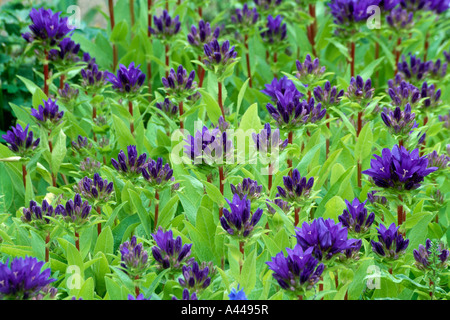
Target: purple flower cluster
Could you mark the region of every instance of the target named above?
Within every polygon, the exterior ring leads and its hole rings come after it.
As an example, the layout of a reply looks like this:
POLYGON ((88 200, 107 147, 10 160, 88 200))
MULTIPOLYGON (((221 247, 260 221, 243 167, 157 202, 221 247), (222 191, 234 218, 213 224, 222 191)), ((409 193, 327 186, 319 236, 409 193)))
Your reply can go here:
POLYGON ((396 260, 402 255, 404 254, 409 244, 409 239, 404 239, 401 233, 398 232, 399 227, 396 227, 395 223, 393 223, 387 228, 381 223, 377 229, 378 233, 378 237, 379 243, 371 239, 372 248, 375 253, 381 257, 389 259, 396 260))
MULTIPOLYGON (((158 188, 163 188, 167 183, 172 183, 176 180, 173 176, 173 168, 172 170, 169 163, 163 164, 163 160, 160 156, 156 161, 152 159, 149 160, 146 165, 142 170, 142 175, 151 187, 158 188)), ((173 189, 178 189, 178 184, 172 186, 173 189)))
POLYGON ((321 78, 321 77, 325 72, 326 68, 319 65, 319 59, 315 57, 314 61, 309 54, 307 54, 304 62, 303 63, 298 60, 296 61, 296 65, 297 71, 295 76, 306 85, 313 83, 321 78))
POLYGON ((211 283, 211 278, 209 273, 210 271, 208 266, 204 266, 203 268, 199 265, 197 261, 193 261, 190 265, 183 265, 182 270, 182 274, 183 278, 179 278, 178 280, 181 286, 193 291, 198 292, 208 287, 211 283))
POLYGON ((428 161, 428 167, 430 168, 435 167, 439 169, 440 170, 447 168, 450 160, 450 157, 444 154, 440 155, 438 154, 436 150, 433 151, 433 152, 427 155, 428 161))
POLYGON ((304 95, 298 91, 293 81, 284 76, 278 82, 278 78, 274 78, 270 84, 265 84, 265 89, 261 91, 263 93, 271 97, 272 102, 277 103, 278 99, 277 95, 283 95, 287 92, 291 92, 295 98, 299 100, 304 95))
POLYGON ((276 94, 277 99, 276 103, 276 107, 269 103, 265 106, 269 113, 274 119, 276 121, 279 128, 290 129, 303 125, 309 124, 313 124, 321 120, 326 115, 326 109, 322 109, 322 105, 320 102, 315 105, 315 99, 311 98, 308 102, 307 100, 300 101, 296 91, 291 90, 289 91, 285 91, 284 94, 278 91, 276 94))
POLYGON ((313 247, 310 247, 305 250, 301 245, 297 244, 294 249, 286 248, 287 253, 287 257, 284 256, 283 252, 278 253, 272 260, 266 263, 273 272, 273 276, 282 289, 290 291, 296 294, 301 294, 310 289, 319 281, 325 267, 323 263, 319 263, 319 260, 312 255, 313 247))
POLYGON ((274 18, 270 15, 267 18, 266 28, 261 32, 261 36, 264 42, 268 43, 269 45, 278 44, 282 43, 286 39, 287 35, 287 25, 282 23, 283 17, 279 15, 274 18))
POLYGON ((95 92, 100 89, 104 87, 104 86, 107 81, 108 72, 100 71, 95 58, 91 58, 88 53, 83 53, 83 62, 87 63, 87 66, 83 69, 82 69, 80 73, 82 77, 81 86, 87 90, 87 91, 91 91, 95 92))
POLYGON ((165 9, 161 15, 162 16, 154 16, 153 18, 156 28, 149 27, 149 30, 151 33, 159 38, 166 40, 170 39, 171 37, 179 32, 181 27, 181 23, 178 15, 173 19, 165 9))
POLYGON ((234 194, 232 195, 237 194, 242 200, 245 196, 248 200, 252 201, 259 198, 261 194, 262 190, 262 185, 259 185, 257 181, 249 178, 244 178, 243 181, 236 186, 232 184, 230 184, 231 192, 234 194))
POLYGON ((310 224, 306 222, 303 223, 301 228, 297 226, 295 231, 298 244, 305 250, 312 249, 312 255, 320 261, 325 260, 329 260, 334 257, 347 256, 348 252, 358 251, 363 241, 355 239, 348 239, 348 229, 340 223, 335 223, 333 219, 327 219, 319 218, 313 220, 310 224))
POLYGON ((40 142, 40 138, 33 140, 33 131, 29 131, 29 125, 27 125, 24 130, 21 125, 17 123, 16 127, 11 127, 11 130, 8 130, 5 135, 2 135, 2 139, 4 139, 8 145, 8 148, 13 152, 23 157, 30 154, 36 149, 40 142))
POLYGON ((213 32, 209 22, 205 22, 204 20, 200 20, 199 23, 198 28, 194 25, 191 26, 191 30, 187 37, 187 39, 190 45, 196 48, 200 48, 203 50, 204 45, 218 39, 220 34, 220 27, 215 28, 213 32))
POLYGON ((178 270, 181 269, 181 266, 193 262, 193 258, 190 259, 191 251, 192 244, 187 244, 183 245, 181 237, 179 236, 174 240, 173 235, 172 229, 166 232, 159 226, 157 233, 152 234, 157 246, 153 246, 151 250, 154 258, 158 264, 158 268, 178 270))
POLYGON ((47 128, 54 126, 60 123, 62 118, 64 114, 64 111, 59 111, 59 107, 56 103, 56 99, 54 102, 50 97, 47 101, 43 100, 44 105, 39 105, 37 110, 33 108, 31 110, 31 115, 39 122, 37 123, 47 128))
POLYGON ((404 107, 406 104, 410 104, 414 108, 420 101, 421 96, 421 92, 418 88, 411 84, 403 80, 398 73, 393 81, 391 78, 388 82, 388 93, 391 99, 394 106, 404 107))
POLYGON ((93 174, 99 171, 101 167, 101 163, 98 161, 94 159, 87 157, 80 163, 80 169, 81 171, 89 174, 93 174))
POLYGON ((127 241, 120 245, 121 262, 121 266, 127 274, 134 278, 135 276, 139 276, 143 274, 149 266, 148 253, 143 248, 143 243, 137 243, 137 239, 134 235, 129 242, 127 241))
POLYGON ((48 58, 51 61, 60 65, 65 65, 74 63, 80 61, 78 55, 80 48, 80 44, 75 43, 74 41, 69 38, 65 38, 57 44, 58 49, 52 49, 49 51, 48 58))
POLYGON ((88 150, 92 148, 92 143, 89 142, 87 137, 84 137, 80 135, 79 134, 76 140, 71 142, 71 144, 74 150, 79 153, 83 153, 83 150, 88 150))
POLYGON ((371 168, 361 173, 369 175, 377 186, 384 188, 390 188, 398 190, 408 190, 417 189, 426 176, 438 169, 435 167, 428 167, 428 160, 426 156, 422 157, 419 156, 419 150, 416 149, 411 152, 407 151, 403 146, 394 145, 393 149, 383 148, 381 157, 374 154, 375 159, 371 159, 371 168))
POLYGON ((72 102, 76 100, 79 94, 79 90, 77 89, 72 88, 68 83, 65 83, 63 89, 58 89, 59 100, 66 104, 70 104, 72 102))
POLYGON ((44 261, 39 261, 33 257, 26 256, 23 258, 21 257, 15 258, 9 263, 9 257, 5 263, 0 262, 0 299, 17 300, 27 300, 36 298, 45 291, 49 291, 48 288, 49 284, 57 280, 51 277, 51 269, 49 268, 41 271, 44 265, 44 261))
POLYGON ((188 74, 181 64, 179 66, 176 72, 172 67, 167 78, 163 77, 162 80, 166 93, 178 99, 194 94, 196 92, 197 86, 196 82, 194 81, 195 77, 195 71, 193 70, 188 74))
POLYGON ((255 5, 259 8, 263 10, 272 10, 276 7, 280 5, 282 2, 282 0, 254 0, 255 5))
POLYGON ((423 99, 423 103, 422 106, 426 108, 434 108, 440 105, 441 101, 440 99, 441 95, 441 89, 436 90, 436 88, 434 84, 428 85, 426 81, 422 84, 421 91, 421 99, 423 99))
POLYGON ((272 205, 273 204, 274 204, 280 208, 284 213, 288 213, 290 210, 291 206, 288 202, 278 198, 273 201, 270 201, 268 198, 266 204, 269 213, 274 214, 276 213, 276 211, 272 205))
POLYGON ((313 93, 316 100, 322 104, 323 106, 327 107, 339 104, 345 92, 342 88, 338 93, 336 86, 331 87, 331 84, 328 80, 325 84, 323 90, 322 87, 318 86, 313 89, 313 93))
POLYGON ((311 191, 314 183, 314 178, 310 177, 307 181, 306 177, 301 177, 299 170, 295 168, 292 172, 292 176, 284 176, 283 178, 284 188, 278 185, 277 188, 278 192, 276 196, 281 197, 289 202, 298 202, 304 199, 309 197, 311 191))
MULTIPOLYGON (((234 62, 237 56, 237 51, 235 50, 235 46, 230 47, 230 42, 227 40, 220 45, 218 41, 215 39, 210 42, 204 45, 204 52, 205 58, 203 62, 208 68, 215 69, 216 66, 226 67, 234 62)), ((217 72, 221 72, 218 69, 217 72)))
POLYGON ((53 13, 51 9, 46 10, 42 8, 37 9, 33 8, 32 9, 29 16, 30 16, 32 23, 28 28, 32 31, 21 35, 28 42, 40 41, 46 49, 56 45, 73 29, 69 28, 67 17, 61 18, 60 16, 61 12, 53 13))
POLYGON ((178 118, 179 112, 178 105, 177 105, 168 98, 165 98, 163 102, 157 102, 155 106, 165 114, 171 119, 173 120, 177 118, 178 118))
POLYGON ((23 208, 23 215, 20 219, 24 222, 33 224, 33 225, 38 228, 44 227, 51 222, 47 217, 55 217, 57 214, 54 209, 52 205, 51 205, 44 199, 41 206, 37 206, 39 205, 33 200, 31 200, 28 208, 23 208))
POLYGON ((219 127, 210 130, 204 125, 201 132, 199 129, 194 136, 189 135, 185 141, 188 145, 184 145, 184 153, 191 159, 194 164, 203 164, 203 162, 208 165, 219 164, 233 155, 233 143, 228 137, 226 132, 221 131, 219 127))
MULTIPOLYGON (((428 238, 424 247, 421 243, 418 249, 413 249, 413 255, 415 259, 415 264, 419 270, 426 270, 430 269, 430 264, 434 261, 430 261, 433 259, 431 249, 432 245, 433 247, 433 242, 428 238)), ((443 243, 438 243, 437 246, 437 253, 436 251, 437 257, 437 267, 441 269, 447 268, 450 251, 444 247, 443 243)))
POLYGON ((347 90, 346 96, 352 101, 358 103, 363 107, 368 104, 371 100, 373 96, 375 90, 372 86, 372 82, 370 78, 369 78, 364 82, 363 78, 359 75, 358 74, 356 78, 351 76, 350 84, 347 90))
POLYGON ((252 138, 255 144, 256 150, 265 154, 272 153, 275 149, 279 152, 285 149, 288 144, 288 139, 282 140, 280 138, 280 131, 278 128, 272 131, 270 124, 266 123, 263 128, 259 134, 252 133, 252 138))
MULTIPOLYGON (((192 295, 190 293, 188 289, 186 288, 184 288, 182 294, 182 300, 198 300, 198 298, 196 292, 193 292, 192 295)), ((172 300, 178 300, 176 296, 174 296, 173 295, 172 300)))
POLYGON ((250 9, 248 6, 248 4, 244 4, 242 9, 239 9, 239 8, 235 10, 235 15, 231 15, 231 20, 233 24, 236 24, 243 28, 247 28, 257 23, 259 18, 259 15, 256 8, 250 9))
POLYGON ((87 176, 81 179, 78 183, 74 185, 74 191, 80 194, 85 198, 89 200, 104 202, 108 202, 113 195, 114 187, 113 181, 108 183, 108 180, 103 180, 98 173, 94 173, 93 180, 88 177, 87 176))
POLYGON ((140 66, 139 64, 136 68, 134 62, 131 62, 129 66, 127 67, 122 64, 120 64, 117 72, 117 76, 112 73, 108 73, 106 79, 108 81, 112 84, 113 89, 120 93, 129 94, 138 93, 145 80, 146 76, 139 68, 140 66))
POLYGON ((135 145, 131 145, 127 147, 128 159, 122 149, 119 153, 117 160, 113 158, 111 160, 113 167, 120 173, 126 176, 131 177, 135 177, 141 175, 143 170, 146 166, 147 154, 145 153, 141 154, 138 158, 137 150, 135 145))
POLYGON ((390 27, 397 31, 410 30, 414 25, 414 12, 406 10, 401 7, 396 7, 395 9, 391 10, 387 16, 386 15, 386 20, 390 27))
POLYGON ((415 84, 424 80, 430 69, 430 62, 422 62, 420 58, 418 58, 414 55, 410 54, 409 64, 406 60, 404 55, 402 55, 402 60, 398 64, 398 70, 403 79, 408 79, 409 82, 415 84))
POLYGON ((345 200, 346 205, 348 209, 344 209, 343 214, 338 217, 339 222, 345 227, 347 228, 349 232, 359 234, 363 234, 368 232, 375 219, 375 214, 376 213, 372 212, 368 215, 367 207, 365 209, 366 201, 361 203, 357 197, 351 203, 347 200, 345 200))
POLYGON ((381 114, 381 117, 383 121, 388 128, 388 131, 392 134, 402 136, 408 136, 416 123, 415 122, 415 113, 412 113, 410 104, 407 103, 403 112, 399 106, 396 107, 394 111, 385 109, 381 114))
POLYGON ((60 203, 55 209, 55 214, 61 215, 66 222, 73 223, 77 225, 82 225, 87 222, 92 208, 89 204, 87 200, 83 202, 80 194, 78 192, 74 197, 74 199, 69 199, 64 206, 60 203))
POLYGON ((260 220, 263 213, 263 210, 259 208, 251 215, 251 202, 246 195, 241 199, 239 195, 235 193, 233 197, 232 201, 225 199, 230 207, 230 211, 226 208, 223 209, 223 215, 220 219, 220 222, 223 229, 231 235, 240 238, 244 238, 248 237, 256 225, 260 220))

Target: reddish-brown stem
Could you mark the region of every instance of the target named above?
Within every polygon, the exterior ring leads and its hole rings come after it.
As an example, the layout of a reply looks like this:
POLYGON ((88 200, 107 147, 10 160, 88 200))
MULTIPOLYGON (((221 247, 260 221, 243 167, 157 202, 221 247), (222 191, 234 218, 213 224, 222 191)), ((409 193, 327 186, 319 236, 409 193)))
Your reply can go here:
POLYGON ((400 139, 399 142, 399 147, 400 147, 404 146, 404 142, 403 139, 400 139))
POLYGON ((77 231, 75 231, 75 245, 77 250, 80 251, 79 236, 79 235, 77 231))
POLYGON ((359 135, 362 129, 362 120, 363 112, 361 111, 362 112, 358 112, 357 125, 357 137, 359 137, 359 135))
POLYGON ((424 49, 424 60, 426 63, 428 50, 429 48, 429 33, 426 34, 424 49))
MULTIPOLYGON (((278 52, 274 52, 273 57, 273 63, 276 64, 278 60, 277 53, 278 52)), ((278 74, 274 73, 274 76, 277 77, 277 75, 278 74)))
POLYGON ((166 0, 165 7, 168 12, 169 10, 169 0, 166 0))
POLYGON ((271 163, 269 163, 268 168, 268 187, 269 193, 272 187, 273 179, 273 175, 272 173, 273 169, 271 163))
POLYGON ((48 84, 49 76, 49 71, 48 58, 48 54, 47 50, 44 50, 45 57, 44 66, 44 92, 47 97, 49 94, 49 88, 48 84))
POLYGON ((429 118, 428 120, 428 116, 425 116, 424 121, 424 126, 427 125, 429 118))
POLYGON ((159 212, 159 194, 158 190, 155 190, 155 218, 154 222, 155 232, 157 229, 158 218, 159 212))
POLYGON ((311 91, 308 90, 308 103, 310 101, 312 96, 311 91))
POLYGON ((242 270, 243 263, 244 257, 244 243, 245 242, 241 241, 239 243, 239 249, 242 255, 242 260, 240 260, 240 273, 242 270))
POLYGON ((134 5, 134 1, 132 1, 130 0, 129 3, 130 17, 131 23, 131 27, 133 27, 135 23, 135 16, 134 5))
POLYGON ((249 87, 252 88, 252 82, 251 69, 249 53, 248 40, 248 34, 245 34, 244 44, 246 49, 247 50, 246 55, 247 71, 249 80, 249 87))
POLYGON ((26 165, 24 164, 22 164, 22 175, 24 188, 26 189, 26 178, 27 174, 26 165))
MULTIPOLYGON (((108 4, 110 19, 111 32, 112 32, 115 26, 114 9, 114 7, 113 0, 108 0, 108 4)), ((115 72, 118 61, 118 54, 117 47, 114 43, 113 45, 113 72, 114 70, 115 72)))
POLYGON ((134 128, 133 111, 133 105, 131 100, 129 100, 128 103, 129 112, 131 116, 130 125, 130 129, 132 135, 134 132, 134 128))
POLYGON ((219 80, 218 85, 218 103, 221 110, 222 115, 225 120, 225 114, 223 105, 222 96, 222 84, 219 80))
POLYGON ((169 66, 170 62, 169 55, 169 48, 170 50, 169 44, 166 44, 165 47, 165 56, 166 72, 166 78, 168 78, 169 74, 169 66))
POLYGON ((398 198, 400 202, 398 206, 397 207, 398 226, 399 227, 405 222, 406 218, 406 214, 404 211, 403 204, 402 206, 403 199, 401 195, 399 195, 398 198))
MULTIPOLYGON (((292 144, 293 142, 293 131, 290 131, 288 134, 288 144, 292 144)), ((288 167, 291 168, 292 168, 292 159, 288 158, 287 163, 288 167)))
POLYGON ((48 247, 50 240, 50 232, 48 232, 45 240, 45 262, 49 262, 49 247, 48 247))
MULTIPOLYGON (((223 166, 220 166, 219 169, 219 188, 222 195, 223 197, 224 193, 224 183, 223 185, 224 177, 224 173, 223 166)), ((220 206, 219 213, 219 218, 222 217, 223 212, 223 208, 221 207, 220 206)))
POLYGON ((204 17, 203 16, 202 8, 200 5, 198 8, 198 13, 200 18, 204 17))
POLYGON ((180 123, 180 129, 184 129, 184 121, 182 119, 183 113, 184 115, 183 105, 183 101, 180 101, 179 106, 180 123))
MULTIPOLYGON (((329 152, 330 146, 330 140, 328 137, 326 140, 326 159, 328 159, 329 152)), ((329 130, 330 128, 330 123, 328 122, 327 121, 326 125, 329 130)), ((328 113, 326 115, 326 119, 329 119, 330 117, 328 113)))
MULTIPOLYGON (((135 288, 135 292, 136 298, 140 293, 140 289, 139 285, 136 285, 135 288)), ((138 280, 139 278, 139 277, 137 274, 135 277, 135 280, 138 280)))
POLYGON ((353 42, 352 41, 350 45, 351 47, 350 53, 351 59, 351 76, 354 77, 355 75, 355 43, 353 42))
MULTIPOLYGON (((98 223, 97 226, 98 234, 99 236, 102 230, 102 228, 101 223, 98 223)), ((100 206, 97 206, 96 209, 96 210, 99 215, 101 220, 102 213, 101 215, 101 210, 100 206)))
POLYGON ((65 75, 63 73, 60 77, 60 83, 59 87, 62 91, 64 88, 65 75))
POLYGON ((297 226, 299 222, 299 216, 301 208, 300 207, 296 207, 295 210, 295 215, 294 226, 297 226))
POLYGON ((315 57, 317 57, 317 55, 315 47, 315 38, 317 30, 316 10, 315 5, 311 4, 309 4, 309 11, 310 15, 314 20, 314 22, 309 26, 310 32, 310 36, 309 40, 312 48, 312 52, 315 57))
POLYGON ((393 272, 392 267, 391 269, 390 267, 388 271, 392 276, 393 272))
MULTIPOLYGON (((198 73, 199 82, 199 86, 200 88, 202 87, 205 73, 205 71, 202 67, 201 65, 198 65, 197 73, 198 73)), ((198 61, 201 61, 201 56, 198 56, 198 61)))
POLYGON ((400 57, 401 51, 399 50, 399 46, 400 46, 402 41, 401 37, 398 37, 397 41, 397 45, 395 49, 395 57, 396 61, 395 66, 395 74, 397 74, 398 70, 398 65, 400 57))

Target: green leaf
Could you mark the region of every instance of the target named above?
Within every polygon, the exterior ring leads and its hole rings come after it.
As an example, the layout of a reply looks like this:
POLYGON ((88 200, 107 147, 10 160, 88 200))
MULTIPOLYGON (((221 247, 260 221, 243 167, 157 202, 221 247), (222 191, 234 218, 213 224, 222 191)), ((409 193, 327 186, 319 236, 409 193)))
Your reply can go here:
POLYGON ((67 150, 66 143, 66 136, 62 130, 61 130, 55 138, 55 142, 52 153, 51 158, 51 167, 53 174, 54 174, 58 173, 61 165, 66 155, 67 150))
POLYGON ((151 223, 148 211, 143 207, 141 198, 139 196, 134 190, 129 189, 128 191, 133 204, 141 221, 141 225, 146 233, 146 234, 149 238, 151 235, 151 223))
POLYGON ((160 226, 164 229, 167 229, 170 225, 177 210, 179 200, 178 195, 174 195, 176 196, 171 197, 169 201, 164 205, 164 207, 160 213, 160 215, 157 226, 154 227, 156 228, 160 226))
POLYGON ((256 282, 256 249, 253 249, 248 256, 245 256, 241 274, 240 283, 243 288, 245 288, 246 292, 250 293, 254 289, 256 282))
POLYGON ((243 130, 244 132, 248 130, 252 130, 258 132, 262 127, 260 119, 258 115, 258 105, 259 104, 255 103, 248 108, 242 117, 240 122, 239 129, 243 130))
POLYGON ((375 70, 380 63, 386 59, 383 57, 373 61, 366 66, 363 71, 362 70, 359 74, 364 80, 365 81, 372 76, 375 70))
POLYGON ((125 21, 121 21, 115 25, 113 30, 110 36, 110 41, 114 43, 119 43, 125 40, 127 35, 128 35, 128 25, 126 21, 124 20, 125 21))
POLYGON ((106 255, 111 254, 113 254, 114 244, 114 240, 112 232, 110 227, 108 226, 103 229, 97 239, 96 245, 95 245, 93 253, 95 255, 100 252, 106 255))
POLYGON ((210 120, 214 123, 218 123, 218 120, 222 114, 222 113, 217 101, 205 90, 203 89, 199 89, 199 91, 202 95, 202 100, 205 104, 207 113, 210 120))
POLYGON ((362 129, 357 139, 357 141, 355 147, 355 159, 361 162, 367 157, 371 155, 372 151, 373 143, 373 131, 369 122, 362 129))
POLYGON ((338 196, 335 196, 329 200, 325 205, 325 210, 326 210, 323 216, 324 219, 331 218, 335 221, 338 221, 338 216, 342 214, 343 210, 346 208, 346 204, 342 198, 338 196))

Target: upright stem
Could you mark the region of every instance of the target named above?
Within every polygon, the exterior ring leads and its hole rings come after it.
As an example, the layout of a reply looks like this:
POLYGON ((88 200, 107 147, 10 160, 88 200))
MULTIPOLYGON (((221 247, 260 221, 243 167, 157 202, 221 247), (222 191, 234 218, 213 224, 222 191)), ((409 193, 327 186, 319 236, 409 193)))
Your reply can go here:
POLYGON ((45 240, 45 262, 49 262, 49 247, 48 247, 50 240, 50 232, 48 232, 45 240))
MULTIPOLYGON (((326 140, 326 159, 328 159, 329 152, 330 146, 330 140, 328 137, 326 140)), ((326 125, 329 130, 330 128, 330 123, 328 122, 327 121, 326 125)), ((328 113, 326 115, 326 119, 329 119, 330 117, 328 113)))
POLYGON ((223 105, 222 96, 222 84, 219 80, 218 85, 218 103, 222 113, 223 118, 225 119, 225 114, 223 105))
POLYGON ((269 163, 268 168, 268 189, 270 193, 271 187, 272 189, 273 177, 272 171, 273 169, 271 163, 269 163))
POLYGON ((26 178, 27 174, 26 165, 24 164, 22 164, 22 172, 23 184, 26 190, 26 178))
POLYGON ((242 263, 240 260, 240 273, 242 270, 243 263, 244 257, 244 243, 245 242, 241 241, 239 243, 239 248, 242 255, 242 263))
POLYGON ((75 242, 76 248, 79 252, 80 250, 79 237, 79 233, 75 230, 75 242))
MULTIPOLYGON (((380 47, 379 42, 379 34, 375 43, 375 59, 376 61, 379 57, 379 51, 380 47)), ((378 68, 376 72, 377 86, 379 83, 379 73, 378 68)))
POLYGON ((169 10, 169 0, 166 0, 165 7, 168 12, 169 10))
POLYGON ((359 135, 362 129, 362 119, 363 113, 361 110, 359 113, 358 111, 357 126, 357 137, 359 137, 359 135))
MULTIPOLYGON (((197 74, 198 72, 199 82, 199 87, 201 88, 203 84, 204 77, 205 71, 200 64, 199 66, 198 64, 197 74)), ((198 56, 198 61, 201 61, 201 56, 198 56)))
POLYGON ((130 129, 132 135, 134 132, 134 127, 133 110, 133 105, 131 100, 128 101, 129 112, 131 116, 130 125, 130 129))
POLYGON ((397 41, 397 45, 395 49, 395 55, 396 59, 395 68, 396 68, 395 70, 395 74, 397 74, 398 70, 398 65, 401 52, 399 49, 399 45, 400 46, 402 41, 401 37, 398 37, 397 41))
POLYGON ((204 17, 203 16, 203 13, 202 8, 200 5, 198 8, 198 13, 200 18, 204 17))
POLYGON ((129 0, 130 19, 131 21, 131 27, 133 27, 135 23, 135 15, 134 6, 134 2, 133 0, 129 0))
POLYGON ((166 78, 168 78, 169 74, 169 66, 170 62, 169 57, 169 48, 170 50, 169 44, 166 44, 165 47, 165 56, 166 72, 166 78))
POLYGON ((296 207, 295 210, 295 215, 294 226, 297 226, 299 222, 299 216, 301 208, 300 207, 296 207))
POLYGON ((312 52, 315 57, 317 57, 317 55, 315 47, 315 38, 317 30, 316 10, 315 5, 311 4, 309 4, 309 11, 310 15, 314 20, 314 22, 309 26, 310 30, 310 36, 309 40, 312 48, 312 52))
POLYGON ((427 55, 429 47, 429 33, 427 32, 425 40, 424 51, 424 61, 425 63, 427 59, 427 55))
POLYGON ((184 115, 183 105, 183 101, 180 101, 179 106, 180 123, 180 129, 184 129, 184 121, 182 119, 183 113, 184 115))
POLYGON ((404 209, 402 204, 403 200, 402 196, 400 194, 398 197, 400 201, 400 202, 397 208, 398 226, 399 228, 405 221, 405 214, 404 209))
MULTIPOLYGON (((114 9, 114 7, 113 0, 108 0, 108 4, 109 10, 110 20, 111 32, 112 32, 115 26, 114 9)), ((117 47, 114 43, 113 45, 113 72, 114 70, 115 72, 118 61, 118 54, 117 47)))
POLYGON ((355 43, 353 42, 352 41, 350 45, 351 47, 350 53, 351 57, 351 76, 354 77, 355 75, 355 43))
MULTIPOLYGON (((97 226, 98 234, 99 236, 102 230, 102 228, 101 223, 98 223, 97 226)), ((97 205, 96 210, 100 217, 100 219, 102 215, 101 214, 101 209, 99 205, 98 207, 97 205)))
POLYGON ((252 88, 252 80, 251 69, 249 53, 248 40, 248 34, 245 34, 244 44, 247 51, 246 52, 247 71, 249 79, 249 87, 252 88))
MULTIPOLYGON (((135 293, 136 297, 140 294, 140 290, 139 285, 135 285, 135 293)), ((138 280, 139 278, 139 277, 137 274, 135 277, 135 280, 138 280)))
POLYGON ((155 190, 155 218, 154 223, 155 231, 157 230, 157 226, 159 213, 159 194, 158 190, 155 190))
MULTIPOLYGON (((223 166, 220 166, 219 169, 219 185, 220 191, 223 197, 224 193, 224 183, 223 185, 224 177, 224 173, 223 166)), ((222 217, 223 211, 223 207, 220 207, 219 212, 219 218, 222 217)))
POLYGON ((48 84, 49 76, 48 56, 48 54, 47 50, 44 50, 45 58, 43 68, 44 66, 44 92, 47 97, 48 97, 49 93, 49 88, 48 84))
POLYGON ((63 74, 61 74, 60 79, 60 83, 59 87, 62 91, 64 88, 65 75, 63 74))

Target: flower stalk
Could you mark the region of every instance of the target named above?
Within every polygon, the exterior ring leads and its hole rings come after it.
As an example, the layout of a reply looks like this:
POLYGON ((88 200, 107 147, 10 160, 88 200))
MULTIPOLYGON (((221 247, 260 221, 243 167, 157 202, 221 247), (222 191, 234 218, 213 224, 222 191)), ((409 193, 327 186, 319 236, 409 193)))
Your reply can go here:
POLYGON ((131 116, 130 124, 130 128, 131 134, 134 134, 134 127, 133 110, 133 105, 131 100, 128 101, 128 106, 129 112, 131 116))
MULTIPOLYGON (((108 4, 110 19, 111 32, 112 32, 115 26, 114 7, 113 0, 108 0, 108 4)), ((113 42, 113 71, 115 71, 117 66, 118 60, 118 51, 117 47, 113 42)))
POLYGON ((220 81, 218 81, 218 103, 221 110, 222 115, 225 119, 225 114, 223 105, 222 96, 222 82, 220 81))

